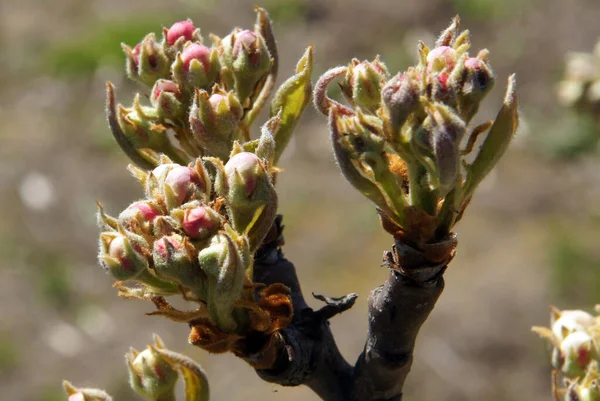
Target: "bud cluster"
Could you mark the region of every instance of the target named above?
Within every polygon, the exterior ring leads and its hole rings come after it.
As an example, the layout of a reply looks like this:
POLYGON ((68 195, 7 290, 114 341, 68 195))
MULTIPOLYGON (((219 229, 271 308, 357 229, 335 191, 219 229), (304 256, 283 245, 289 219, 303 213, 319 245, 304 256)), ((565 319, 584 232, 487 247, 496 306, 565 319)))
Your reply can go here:
MULTIPOLYGON (((122 46, 127 57, 126 69, 128 77, 145 88, 144 94, 137 94, 130 108, 116 104, 113 85, 108 82, 107 113, 112 133, 123 150, 138 166, 150 170, 158 165, 160 153, 166 155, 176 163, 185 164, 200 156, 217 157, 226 162, 236 142, 251 148, 257 145, 250 137, 250 127, 273 90, 278 67, 277 52, 268 16, 263 9, 257 8, 257 23, 253 30, 235 29, 223 39, 210 34, 211 44, 206 44, 198 28, 190 20, 177 22, 168 29, 164 28, 160 41, 153 32, 132 48, 124 44, 122 46), (143 104, 146 98, 150 104, 143 104)), ((279 144, 276 150, 275 161, 279 158, 297 121, 310 98, 310 73, 312 66, 312 48, 309 48, 299 64, 296 74, 280 87, 271 104, 271 118, 278 120, 278 131, 273 133, 279 144), (281 99, 294 95, 299 86, 308 93, 290 105, 281 104, 281 99)))
POLYGON ((214 352, 243 349, 241 342, 249 332, 270 335, 290 322, 292 311, 288 288, 277 285, 258 291, 261 285, 252 281, 254 255, 271 229, 277 213, 277 195, 274 186, 277 163, 311 95, 312 48, 308 49, 297 65, 296 72, 276 92, 270 104, 270 118, 262 128, 259 139, 250 140, 250 126, 266 103, 274 86, 277 70, 277 52, 268 16, 264 10, 257 8, 258 18, 254 31, 237 29, 222 39, 213 35, 211 48, 205 45, 199 31, 191 21, 181 21, 164 30, 160 42, 152 33, 132 49, 126 46, 128 76, 148 88, 150 105, 143 105, 138 93, 131 108, 116 106, 113 87, 108 85, 108 118, 111 129, 118 143, 137 166, 129 169, 144 187, 145 197, 131 205, 115 218, 105 214, 101 206, 98 220, 101 227, 99 261, 106 271, 118 281, 121 296, 151 300, 157 307, 156 314, 191 325, 190 341, 214 352), (180 311, 171 306, 164 297, 177 294, 198 304, 196 311, 180 311), (274 302, 284 307, 271 307, 274 302))
POLYGON ((558 85, 557 91, 559 101, 565 106, 597 114, 600 110, 600 42, 599 40, 592 53, 571 53, 567 55, 564 76, 562 80, 558 85))
POLYGON ((459 32, 458 16, 440 36, 431 50, 422 41, 418 46, 420 63, 392 77, 379 57, 372 61, 353 60, 348 66, 333 69, 323 75, 315 88, 315 106, 329 118, 329 127, 337 162, 348 181, 378 206, 384 227, 396 237, 401 236, 416 244, 425 244, 446 238, 468 204, 475 189, 503 154, 515 132, 518 120, 514 75, 510 77, 504 104, 496 119, 469 129, 468 125, 476 114, 480 103, 493 86, 495 79, 489 63, 487 50, 481 50, 475 57, 469 56, 470 39, 468 31, 459 32), (340 86, 348 107, 327 97, 326 87, 338 77, 343 78, 340 86), (478 153, 467 160, 479 135, 487 133, 478 153))
MULTIPOLYGON (((560 393, 564 393, 564 401, 600 401, 600 316, 595 316, 580 310, 567 310, 561 311, 552 307, 551 316, 551 328, 535 327, 532 330, 542 337, 549 341, 552 346, 552 365, 556 382, 555 389, 558 400, 560 393), (560 375, 563 383, 558 383, 560 375)), ((595 310, 600 311, 600 307, 598 305, 595 310)))
MULTIPOLYGON (((129 373, 130 387, 139 395, 148 401, 166 401, 175 399, 175 389, 179 376, 183 377, 185 388, 185 401, 209 401, 209 389, 207 377, 203 369, 190 358, 184 355, 166 349, 161 339, 154 333, 154 344, 148 345, 146 349, 139 352, 132 347, 125 357, 129 373)), ((112 401, 112 397, 102 390, 77 388, 67 381, 62 383, 70 401, 112 401)))
MULTIPOLYGON (((261 159, 257 154, 236 149, 225 165, 219 158, 198 159, 186 166, 174 163, 165 156, 161 156, 161 164, 149 172, 131 166, 130 170, 143 186, 146 198, 133 203, 115 218, 108 215, 100 208, 99 223, 103 230, 100 239, 99 262, 109 274, 121 283, 121 294, 128 297, 151 299, 157 304, 156 297, 179 294, 200 304, 198 310, 187 315, 170 307, 170 311, 162 310, 160 314, 187 322, 201 318, 214 330, 239 338, 250 330, 269 331, 274 327, 253 318, 253 308, 265 301, 255 292, 252 280, 253 256, 272 226, 277 210, 277 195, 272 183, 273 175, 265 148, 271 133, 265 131, 256 152, 267 156, 261 159), (214 170, 214 178, 209 174, 208 169, 214 170)), ((264 319, 273 319, 267 312, 264 319)), ((166 305, 166 299, 159 304, 166 305)))

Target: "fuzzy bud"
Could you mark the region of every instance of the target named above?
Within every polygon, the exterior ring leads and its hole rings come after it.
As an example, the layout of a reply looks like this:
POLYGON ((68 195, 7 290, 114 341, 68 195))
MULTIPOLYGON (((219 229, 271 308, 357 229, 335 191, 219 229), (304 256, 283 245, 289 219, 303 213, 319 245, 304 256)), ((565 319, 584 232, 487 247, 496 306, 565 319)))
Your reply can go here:
POLYGON ((427 73, 435 73, 440 72, 445 69, 448 71, 452 71, 456 65, 457 59, 457 55, 456 51, 452 47, 446 46, 440 46, 433 49, 431 49, 427 56, 427 65, 426 69, 427 73))
POLYGON ((143 233, 151 232, 154 220, 161 214, 157 205, 151 201, 137 201, 126 208, 119 216, 119 221, 125 229, 134 232, 145 232, 143 233))
POLYGON ((141 396, 149 400, 174 399, 175 386, 179 375, 173 366, 154 349, 150 347, 141 352, 138 352, 132 349, 126 356, 126 360, 129 371, 130 383, 133 390, 141 396))
POLYGON ((192 41, 194 32, 196 28, 193 23, 189 20, 175 22, 168 30, 166 36, 167 42, 169 46, 173 46, 178 39, 182 38, 186 41, 192 41))
POLYGON ((388 111, 392 126, 396 130, 403 125, 407 117, 420 106, 419 100, 420 92, 419 83, 414 74, 399 74, 389 80, 382 90, 382 99, 388 111))
POLYGON ((206 275, 201 271, 196 258, 196 251, 193 245, 184 237, 178 234, 172 234, 163 237, 154 242, 153 251, 153 258, 155 270, 160 277, 166 280, 174 282, 188 288, 196 289, 202 287, 206 282, 206 275))
POLYGON ((346 76, 346 80, 345 85, 354 104, 359 107, 374 113, 379 108, 381 101, 381 92, 387 76, 387 68, 377 59, 372 62, 364 61, 360 63, 356 60, 354 65, 349 66, 346 76))
POLYGON ((206 89, 212 86, 218 72, 218 62, 216 56, 216 52, 201 44, 189 42, 184 48, 182 52, 177 55, 172 67, 172 73, 177 83, 188 92, 192 92, 194 88, 202 88, 206 89))
POLYGON ((251 95, 259 81, 264 78, 270 69, 271 65, 271 58, 264 39, 260 34, 247 30, 238 30, 223 38, 219 46, 219 58, 222 67, 226 69, 226 73, 233 82, 233 88, 236 94, 242 103, 251 95))
POLYGON ((171 62, 162 45, 156 41, 155 35, 151 33, 146 36, 143 41, 132 49, 125 45, 122 46, 128 58, 126 67, 129 78, 142 83, 151 88, 159 78, 168 78, 171 62))
POLYGON ((148 261, 145 255, 145 251, 148 247, 147 243, 142 237, 129 232, 108 232, 100 234, 100 242, 99 261, 105 271, 120 281, 131 280, 148 269, 148 261))
POLYGON ((256 250, 268 232, 275 218, 277 207, 277 195, 263 163, 255 154, 247 152, 241 152, 232 157, 225 166, 225 174, 227 178, 227 192, 225 196, 226 203, 233 228, 239 233, 247 233, 250 239, 251 248, 256 250))
POLYGON ((157 81, 152 90, 150 99, 152 104, 156 109, 158 115, 162 118, 168 118, 172 119, 181 117, 184 110, 181 101, 181 92, 178 86, 175 82, 161 79, 157 81))
POLYGON ((564 363, 561 370, 565 376, 571 378, 582 377, 585 375, 585 371, 592 358, 595 354, 593 340, 591 336, 585 332, 578 331, 570 334, 561 342, 559 347, 561 354, 564 359, 564 363))
POLYGON ((200 144, 206 156, 214 156, 226 161, 229 157, 233 144, 234 140, 239 139, 239 133, 241 120, 243 116, 243 108, 235 95, 231 92, 226 93, 218 91, 210 95, 205 90, 197 91, 190 113, 189 121, 192 132, 195 138, 200 144))
POLYGON ((221 219, 218 213, 210 207, 203 205, 198 202, 193 202, 185 205, 180 209, 176 209, 172 211, 172 215, 177 219, 178 219, 184 232, 193 240, 204 240, 215 234, 221 228, 221 219))
POLYGON ((488 63, 480 58, 467 58, 464 62, 464 67, 463 78, 459 84, 458 94, 461 114, 467 122, 471 120, 473 116, 477 113, 480 103, 487 94, 492 88, 495 82, 495 77, 488 63))

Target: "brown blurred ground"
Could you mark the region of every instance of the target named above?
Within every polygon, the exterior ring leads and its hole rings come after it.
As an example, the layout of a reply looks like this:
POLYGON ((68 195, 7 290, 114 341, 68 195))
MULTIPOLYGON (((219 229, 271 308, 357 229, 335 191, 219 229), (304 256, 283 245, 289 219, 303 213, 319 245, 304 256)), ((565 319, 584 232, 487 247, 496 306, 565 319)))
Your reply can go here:
MULTIPOLYGON (((283 388, 261 382, 250 368, 232 356, 211 356, 186 344, 186 327, 145 315, 152 305, 118 299, 109 279, 96 264, 95 199, 102 200, 108 211, 115 214, 142 194, 125 169, 127 161, 113 144, 103 116, 105 80, 115 81, 122 102, 129 103, 134 87, 125 82, 121 61, 101 57, 89 66, 77 66, 78 57, 89 57, 101 43, 117 50, 119 41, 97 41, 118 21, 145 21, 156 30, 189 16, 206 33, 227 34, 234 25, 249 27, 253 22, 252 1, 153 0, 103 1, 63 0, 5 0, 0 3, 0 343, 0 392, 3 399, 51 401, 62 399, 60 381, 66 377, 77 385, 105 387, 118 399, 136 399, 127 389, 123 355, 130 345, 142 348, 156 331, 172 349, 192 355, 209 373, 213 400, 312 400, 317 398, 306 388, 283 388), (64 61, 65 49, 75 49, 64 61)), ((494 117, 509 72, 517 72, 524 124, 515 144, 495 173, 484 184, 457 230, 460 239, 459 252, 446 275, 447 288, 419 337, 414 365, 405 390, 406 400, 550 400, 548 356, 542 343, 529 332, 530 325, 547 323, 550 302, 562 307, 590 307, 598 298, 597 274, 590 269, 600 267, 597 245, 600 190, 599 161, 593 158, 567 163, 544 159, 528 138, 528 131, 560 125, 562 112, 554 102, 553 86, 559 76, 563 57, 568 50, 590 50, 600 34, 600 4, 595 0, 404 0, 340 0, 336 1, 268 0, 261 4, 273 11, 281 58, 280 79, 287 77, 307 44, 316 45, 317 73, 355 57, 369 59, 380 53, 394 72, 413 62, 415 39, 431 40, 458 11, 473 35, 473 51, 488 46, 498 82, 481 111, 480 120, 494 117)), ((383 250, 390 246, 390 239, 380 231, 373 207, 343 180, 332 159, 324 121, 312 109, 307 112, 284 161, 279 189, 286 228, 286 255, 295 262, 306 294, 312 292, 334 296, 356 291, 361 296, 353 309, 331 321, 343 355, 353 361, 362 349, 366 328, 366 299, 369 291, 384 279, 387 270, 379 267, 383 250)))

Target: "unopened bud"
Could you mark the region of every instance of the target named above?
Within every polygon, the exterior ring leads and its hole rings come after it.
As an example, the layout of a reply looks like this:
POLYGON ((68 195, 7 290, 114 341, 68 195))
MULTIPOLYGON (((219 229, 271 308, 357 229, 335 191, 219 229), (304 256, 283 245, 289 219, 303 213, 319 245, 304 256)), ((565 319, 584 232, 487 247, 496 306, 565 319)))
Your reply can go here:
POLYGON ((90 388, 78 388, 74 386, 69 382, 65 380, 63 383, 63 387, 68 396, 68 401, 112 401, 113 399, 109 394, 102 390, 90 388))
POLYGON ((561 342, 559 348, 561 353, 564 358, 564 363, 561 369, 564 375, 570 378, 583 377, 586 369, 592 358, 595 353, 593 348, 594 346, 592 337, 588 333, 579 331, 570 334, 561 342))
POLYGON ((377 59, 372 62, 364 61, 360 63, 356 62, 348 68, 345 85, 349 88, 349 93, 355 105, 371 112, 375 112, 379 108, 381 101, 381 92, 387 76, 387 68, 377 59))
POLYGON ((226 68, 231 75, 235 92, 242 103, 251 95, 259 81, 265 77, 269 70, 271 65, 271 58, 264 39, 261 35, 249 30, 238 30, 223 38, 220 44, 219 57, 222 67, 226 68))
POLYGON ((174 282, 188 288, 196 289, 205 285, 206 281, 206 275, 201 271, 196 258, 196 251, 193 245, 184 237, 178 234, 173 234, 168 236, 164 236, 154 242, 153 251, 153 258, 155 270, 160 277, 166 280, 174 282))
POLYGON ((195 138, 200 144, 206 156, 214 156, 226 161, 229 157, 234 141, 239 138, 240 123, 243 116, 243 108, 235 95, 231 92, 226 93, 218 91, 210 95, 205 91, 201 90, 196 93, 193 105, 190 111, 189 123, 195 138))
POLYGON ((457 59, 457 55, 456 50, 449 46, 440 46, 433 49, 431 49, 427 56, 427 65, 426 69, 427 73, 432 73, 440 72, 445 69, 448 71, 452 71, 456 64, 457 59))
POLYGON ((194 199, 200 199, 206 190, 206 185, 196 170, 187 166, 175 166, 169 170, 164 179, 164 188, 166 201, 169 208, 176 207, 194 199))
POLYGON ((166 54, 162 45, 157 42, 154 34, 148 34, 141 43, 135 46, 133 50, 124 44, 123 48, 128 58, 127 65, 127 71, 128 77, 146 85, 152 87, 156 81, 161 78, 168 78, 169 74, 171 61, 166 54))
POLYGON ((151 201, 137 201, 126 208, 119 216, 119 221, 123 226, 127 230, 135 232, 141 231, 146 233, 151 231, 154 220, 161 214, 158 205, 151 201))
POLYGON ((176 369, 153 348, 149 347, 139 353, 133 349, 129 353, 125 355, 127 364, 129 371, 130 384, 133 390, 141 396, 149 400, 174 399, 175 386, 179 375, 176 369))
POLYGON ((116 279, 121 281, 133 279, 141 273, 148 269, 148 261, 145 255, 145 250, 149 246, 142 237, 129 232, 125 233, 121 232, 108 232, 100 234, 100 242, 99 261, 105 271, 111 275, 116 279))
POLYGON ((175 22, 168 30, 166 36, 167 42, 169 46, 173 46, 178 39, 182 38, 186 41, 192 41, 194 32, 196 29, 193 23, 189 20, 175 22))
POLYGON ((389 80, 382 90, 382 99, 389 113, 392 126, 396 130, 402 126, 408 116, 420 106, 419 100, 420 92, 419 83, 414 74, 399 74, 389 80))
POLYGON ((218 72, 216 52, 203 45, 196 43, 188 43, 184 48, 182 52, 177 55, 172 67, 172 71, 176 81, 191 94, 194 88, 202 88, 207 89, 213 84, 218 72))
POLYGON ((183 111, 183 106, 181 102, 181 92, 178 86, 175 82, 161 79, 157 81, 152 90, 152 95, 150 99, 152 104, 157 110, 158 115, 163 118, 171 118, 171 119, 180 117, 183 111))
POLYGON ((471 120, 473 116, 477 113, 480 103, 487 94, 492 88, 495 82, 495 77, 489 65, 484 60, 477 58, 467 58, 464 62, 464 78, 460 81, 459 96, 460 110, 463 117, 467 122, 471 120))
POLYGON ((233 228, 239 233, 247 233, 250 239, 251 249, 256 250, 268 232, 274 220, 277 209, 277 194, 263 163, 255 154, 247 152, 241 152, 232 157, 225 166, 228 190, 225 197, 226 203, 233 228))
POLYGON ((218 213, 210 207, 203 205, 198 202, 193 202, 183 206, 182 208, 173 210, 172 213, 180 222, 183 230, 192 240, 203 240, 208 238, 217 232, 221 227, 221 219, 218 213))

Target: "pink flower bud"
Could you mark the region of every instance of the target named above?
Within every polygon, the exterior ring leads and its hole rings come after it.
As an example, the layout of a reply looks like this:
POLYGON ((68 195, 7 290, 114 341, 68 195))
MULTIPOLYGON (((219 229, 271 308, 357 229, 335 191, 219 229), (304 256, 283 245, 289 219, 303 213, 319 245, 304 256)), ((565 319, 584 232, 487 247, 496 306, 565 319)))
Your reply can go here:
POLYGON ((197 172, 192 168, 185 166, 178 166, 180 165, 174 167, 166 174, 164 183, 170 187, 179 205, 180 205, 192 199, 195 194, 199 191, 205 191, 205 186, 197 172))
POLYGON ((162 92, 171 93, 178 97, 181 93, 177 84, 171 81, 165 80, 161 80, 157 82, 154 88, 153 95, 153 100, 157 100, 162 92))
POLYGON ((210 49, 207 47, 196 43, 192 43, 184 49, 181 54, 181 58, 183 62, 183 66, 185 71, 189 71, 190 67, 190 63, 194 60, 198 60, 203 66, 206 73, 210 72, 210 49))
POLYGON ((199 237, 204 229, 209 229, 213 228, 213 222, 210 218, 206 211, 205 207, 198 207, 191 209, 186 209, 182 225, 184 230, 191 238, 195 238, 199 237))
POLYGON ((168 260, 172 257, 170 250, 179 251, 184 249, 184 245, 180 236, 176 234, 169 236, 164 236, 158 240, 154 242, 154 253, 164 260, 168 260))
POLYGON ((227 99, 227 97, 223 95, 218 93, 215 93, 210 96, 209 101, 213 109, 218 109, 219 106, 222 101, 226 101, 227 99))
POLYGON ((151 223, 160 213, 145 201, 138 201, 130 205, 126 210, 127 211, 135 212, 139 212, 141 217, 146 221, 151 223))
POLYGON ((256 186, 256 168, 260 163, 260 159, 255 154, 248 152, 241 152, 232 157, 225 166, 226 175, 231 178, 236 172, 239 173, 244 183, 244 191, 248 196, 253 192, 256 186))
POLYGON ((186 41, 191 41, 193 38, 193 34, 196 29, 192 22, 187 20, 185 21, 180 21, 173 24, 169 29, 166 36, 168 45, 171 46, 181 37, 185 37, 186 41))
POLYGON ((236 35, 236 40, 234 45, 232 54, 234 58, 238 57, 240 52, 244 52, 250 54, 250 64, 255 65, 260 61, 260 55, 254 51, 257 44, 256 43, 258 38, 255 33, 249 30, 243 30, 236 35))
POLYGON ((480 59, 471 57, 471 58, 466 59, 464 63, 465 68, 470 69, 477 70, 481 68, 481 61, 480 59))
POLYGON ((133 48, 132 53, 134 59, 134 63, 136 67, 139 65, 139 59, 141 51, 141 43, 139 43, 133 48))
POLYGON ((439 46, 439 47, 432 49, 427 56, 427 72, 431 71, 435 62, 440 61, 445 68, 450 71, 453 69, 456 63, 456 57, 457 59, 456 51, 452 47, 446 46, 439 46))
POLYGON ((160 215, 160 212, 147 201, 137 201, 132 204, 119 215, 119 221, 127 230, 139 233, 140 228, 142 232, 148 232, 156 217, 160 215))
POLYGON ((111 273, 116 279, 125 280, 136 276, 145 266, 144 260, 141 254, 142 248, 140 244, 136 241, 128 241, 126 237, 122 235, 117 235, 110 241, 106 255, 118 263, 105 263, 104 265, 105 269, 111 273), (127 248, 129 244, 131 248, 127 248), (132 248, 134 252, 130 252, 132 248))

